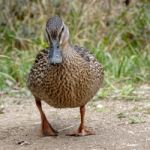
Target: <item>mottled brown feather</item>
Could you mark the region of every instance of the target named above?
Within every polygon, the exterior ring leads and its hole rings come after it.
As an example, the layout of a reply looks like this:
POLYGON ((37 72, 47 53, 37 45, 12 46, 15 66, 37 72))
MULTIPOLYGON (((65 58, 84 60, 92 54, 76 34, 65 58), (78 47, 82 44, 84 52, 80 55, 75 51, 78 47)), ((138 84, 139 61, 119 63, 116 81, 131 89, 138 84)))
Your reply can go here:
POLYGON ((78 107, 86 104, 96 93, 100 87, 102 83, 104 74, 102 65, 96 61, 96 59, 85 49, 81 48, 78 46, 73 47, 69 45, 66 51, 62 51, 63 58, 63 62, 57 66, 51 65, 48 62, 48 49, 45 49, 40 52, 37 56, 29 74, 27 82, 27 85, 30 90, 34 96, 42 100, 43 100, 50 105, 57 108, 76 107, 78 107))

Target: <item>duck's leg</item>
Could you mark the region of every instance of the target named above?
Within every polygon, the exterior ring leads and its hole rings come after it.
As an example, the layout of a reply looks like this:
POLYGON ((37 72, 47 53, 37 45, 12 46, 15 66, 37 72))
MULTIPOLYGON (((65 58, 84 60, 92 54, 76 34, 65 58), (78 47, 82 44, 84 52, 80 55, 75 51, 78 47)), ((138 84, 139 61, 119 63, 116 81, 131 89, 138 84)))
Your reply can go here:
POLYGON ((45 114, 42 109, 42 105, 40 100, 36 98, 35 100, 36 102, 36 106, 37 106, 41 116, 41 126, 42 134, 45 136, 56 136, 58 132, 53 129, 51 125, 48 121, 45 115, 45 114))
POLYGON ((80 110, 81 122, 79 127, 77 131, 73 133, 69 134, 66 135, 73 136, 81 136, 94 135, 95 133, 86 128, 84 124, 85 110, 85 106, 86 105, 82 106, 81 105, 80 110))

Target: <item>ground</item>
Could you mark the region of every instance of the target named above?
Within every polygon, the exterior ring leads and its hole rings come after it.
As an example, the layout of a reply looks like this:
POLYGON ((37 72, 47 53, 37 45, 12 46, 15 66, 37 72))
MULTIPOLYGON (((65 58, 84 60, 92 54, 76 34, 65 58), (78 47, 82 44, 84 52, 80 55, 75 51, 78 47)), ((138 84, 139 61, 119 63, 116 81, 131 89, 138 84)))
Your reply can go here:
POLYGON ((108 99, 104 100, 90 102, 87 106, 86 119, 86 125, 91 128, 96 132, 96 135, 81 137, 76 137, 66 136, 65 134, 77 128, 79 124, 80 120, 79 112, 78 108, 72 109, 55 109, 45 104, 43 107, 48 119, 51 123, 53 127, 59 131, 59 135, 56 137, 42 137, 40 130, 40 118, 38 110, 35 106, 33 97, 29 96, 27 97, 1 95, 0 99, 2 102, 0 112, 0 150, 40 150, 38 149, 45 150, 51 149, 54 150, 101 150, 150 150, 150 99, 145 99, 138 101, 116 100, 112 100, 108 99))

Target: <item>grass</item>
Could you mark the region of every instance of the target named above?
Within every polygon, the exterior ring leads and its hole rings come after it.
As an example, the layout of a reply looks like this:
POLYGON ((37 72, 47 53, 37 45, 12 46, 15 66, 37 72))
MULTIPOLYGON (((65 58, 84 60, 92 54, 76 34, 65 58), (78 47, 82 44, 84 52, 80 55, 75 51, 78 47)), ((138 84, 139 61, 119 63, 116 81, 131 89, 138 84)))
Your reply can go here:
POLYGON ((34 59, 33 60, 34 55, 30 52, 32 51, 25 51, 21 52, 17 50, 15 50, 6 55, 0 55, 0 79, 1 77, 0 84, 2 89, 12 85, 17 84, 19 86, 25 86, 25 81, 26 75, 29 69, 31 64, 34 59))
POLYGON ((130 115, 132 114, 129 115, 128 113, 128 115, 122 112, 117 114, 117 118, 122 119, 126 120, 124 119, 126 119, 129 124, 138 124, 146 122, 145 121, 142 116, 141 116, 138 114, 139 115, 135 114, 130 115))
MULTIPOLYGON (((21 1, 17 0, 13 2, 5 4, 5 1, 1 0, 2 12, 0 18, 0 33, 1 31, 0 40, 1 40, 0 47, 0 89, 3 90, 16 86, 21 87, 25 87, 26 76, 36 55, 40 49, 44 48, 47 45, 44 40, 44 27, 46 19, 51 15, 57 14, 62 16, 69 27, 71 38, 73 43, 77 43, 90 49, 99 61, 104 65, 105 71, 105 87, 99 95, 101 97, 106 97, 113 91, 119 90, 120 95, 123 97, 127 97, 131 95, 134 90, 136 85, 139 84, 149 83, 150 79, 150 12, 150 3, 143 1, 139 2, 137 1, 133 2, 127 7, 122 3, 118 4, 114 1, 104 7, 102 2, 96 1, 92 2, 88 0, 82 2, 78 0, 70 2, 55 0, 51 0, 48 4, 37 1, 26 1, 23 8, 21 1), (3 5, 7 5, 8 9, 3 9, 3 5), (28 11, 28 7, 30 7, 30 11, 28 11)), ((108 3, 104 1, 106 5, 108 3)))

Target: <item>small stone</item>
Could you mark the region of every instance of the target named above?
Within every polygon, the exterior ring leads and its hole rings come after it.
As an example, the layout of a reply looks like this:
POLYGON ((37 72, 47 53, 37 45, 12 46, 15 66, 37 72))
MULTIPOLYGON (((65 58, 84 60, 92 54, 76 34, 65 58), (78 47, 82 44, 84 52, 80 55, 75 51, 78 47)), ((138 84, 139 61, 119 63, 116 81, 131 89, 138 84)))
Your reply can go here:
POLYGON ((25 145, 30 145, 30 142, 22 140, 22 141, 17 142, 17 144, 22 146, 25 145))
POLYGON ((99 104, 95 107, 99 108, 103 108, 104 106, 101 104, 99 104))

